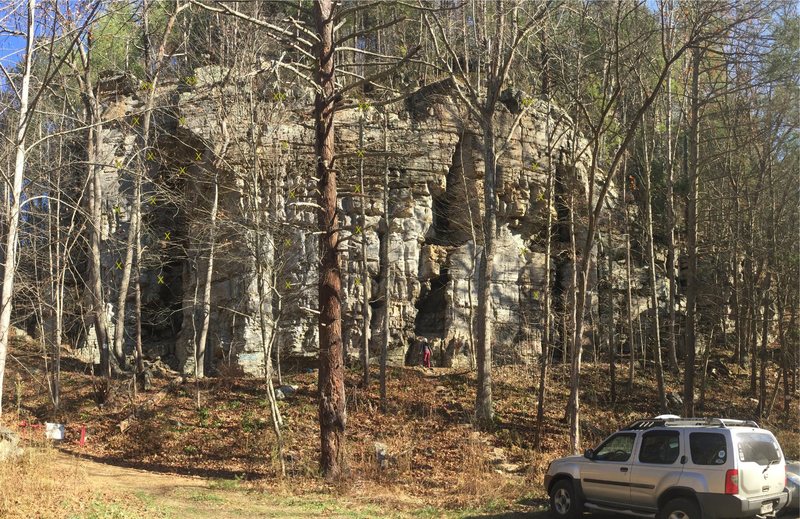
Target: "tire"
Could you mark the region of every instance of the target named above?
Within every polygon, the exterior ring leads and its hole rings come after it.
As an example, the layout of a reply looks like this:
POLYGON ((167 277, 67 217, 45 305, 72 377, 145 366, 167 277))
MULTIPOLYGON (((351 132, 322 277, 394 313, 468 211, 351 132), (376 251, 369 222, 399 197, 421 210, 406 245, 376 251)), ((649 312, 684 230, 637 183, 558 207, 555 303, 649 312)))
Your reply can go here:
POLYGON ((660 512, 658 516, 659 519, 702 519, 699 507, 695 501, 685 498, 677 498, 669 501, 666 505, 660 512))
POLYGON ((572 480, 562 479, 553 486, 550 495, 550 513, 552 517, 560 519, 578 519, 582 514, 582 505, 578 500, 572 480))

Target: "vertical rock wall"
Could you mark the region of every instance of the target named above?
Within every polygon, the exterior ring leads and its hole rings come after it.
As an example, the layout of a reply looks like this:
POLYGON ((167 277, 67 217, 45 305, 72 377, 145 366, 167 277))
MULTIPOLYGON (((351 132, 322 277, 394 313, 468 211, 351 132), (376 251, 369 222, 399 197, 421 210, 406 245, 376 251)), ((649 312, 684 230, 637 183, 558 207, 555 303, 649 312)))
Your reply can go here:
MULTIPOLYGON (((312 131, 300 93, 283 98, 249 91, 246 85, 226 85, 224 71, 212 69, 199 72, 191 88, 180 87, 167 94, 175 106, 173 115, 161 119, 156 134, 160 151, 158 181, 165 200, 184 200, 173 205, 165 203, 157 213, 174 210, 168 221, 172 235, 162 259, 175 275, 173 294, 181 300, 174 350, 181 370, 193 372, 192 344, 202 317, 195 304, 202 295, 209 239, 208 219, 214 179, 219 183, 220 194, 209 342, 217 363, 226 361, 252 374, 264 373, 263 338, 272 338, 283 355, 314 355, 317 348, 315 309, 318 247, 315 228, 312 131), (258 261, 262 261, 262 298, 259 294, 258 261), (262 209, 262 226, 255 225, 256 206, 262 209), (260 310, 267 319, 262 336, 260 310)), ((470 321, 477 309, 477 270, 475 263, 482 245, 483 165, 480 129, 450 96, 447 81, 423 88, 403 102, 378 109, 365 104, 337 112, 337 162, 341 201, 344 335, 349 354, 357 357, 362 329, 362 304, 372 305, 372 342, 376 353, 382 324, 388 317, 391 333, 390 362, 401 363, 409 358, 409 348, 415 337, 426 336, 447 351, 445 363, 469 364, 470 321), (383 225, 383 177, 388 167, 391 227, 383 225), (388 309, 380 297, 387 277, 390 268, 392 303, 388 309), (357 186, 358 164, 363 158, 366 182, 363 194, 357 186), (361 240, 366 241, 368 279, 362 279, 361 240), (379 250, 384 241, 389 247, 389 265, 380 263, 379 250), (372 301, 364 301, 364 284, 370 284, 372 301), (384 125, 390 149, 384 150, 384 125)), ((547 278, 563 284, 571 267, 563 252, 569 247, 561 232, 554 235, 552 272, 545 272, 546 184, 550 173, 575 196, 575 205, 585 212, 588 194, 584 160, 571 159, 575 141, 567 115, 541 101, 531 99, 521 117, 501 106, 497 115, 499 142, 497 255, 491 297, 497 363, 526 362, 540 351, 542 312, 540 305, 547 278)), ((565 207, 563 193, 556 206, 565 207)), ((114 189, 106 193, 111 205, 114 189)))

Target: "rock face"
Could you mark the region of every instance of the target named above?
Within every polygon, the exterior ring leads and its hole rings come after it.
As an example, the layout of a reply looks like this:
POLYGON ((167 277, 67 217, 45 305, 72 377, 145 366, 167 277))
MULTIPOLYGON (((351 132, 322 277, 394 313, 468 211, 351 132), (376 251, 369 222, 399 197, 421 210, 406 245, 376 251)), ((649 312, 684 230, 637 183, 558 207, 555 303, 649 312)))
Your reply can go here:
MULTIPOLYGON (((172 115, 159 115, 156 127, 157 170, 143 200, 148 206, 146 243, 151 255, 141 277, 150 343, 170 342, 182 371, 193 372, 193 345, 203 318, 201 304, 212 234, 209 223, 215 184, 219 195, 218 225, 213 229, 215 260, 211 289, 208 363, 232 364, 251 374, 264 374, 264 344, 274 344, 282 355, 313 356, 317 349, 316 309, 318 244, 316 228, 313 138, 304 91, 279 96, 228 83, 224 71, 208 68, 191 87, 174 87, 165 95, 175 105, 172 115)), ((357 357, 363 331, 362 305, 371 305, 370 333, 375 354, 383 321, 389 318, 391 363, 404 363, 413 356, 414 338, 425 336, 434 342, 434 363, 469 366, 471 359, 470 323, 477 312, 478 259, 482 245, 483 177, 482 135, 478 126, 449 94, 451 86, 445 81, 422 88, 404 101, 378 109, 365 102, 337 111, 337 161, 341 214, 344 340, 348 355, 357 357), (390 226, 384 221, 383 192, 388 187, 390 226), (387 308, 381 294, 389 277, 392 304, 387 308), (380 261, 381 246, 388 247, 388 264, 380 261), (365 302, 365 285, 372 296, 365 302)), ((541 351, 542 295, 551 280, 555 299, 569 288, 572 266, 568 258, 569 236, 565 229, 570 204, 584 213, 589 194, 585 157, 575 158, 570 150, 582 148, 583 140, 573 134, 568 116, 542 100, 526 100, 524 114, 518 105, 499 107, 496 119, 498 141, 498 222, 490 312, 494 322, 496 363, 527 362, 541 351), (556 190, 551 271, 545 272, 546 192, 549 175, 554 175, 556 190)), ((116 175, 105 192, 109 218, 124 223, 131 190, 123 175, 116 175)), ((131 138, 123 133, 106 141, 116 157, 127 160, 131 138)), ((128 100, 121 109, 128 114, 137 102, 128 100)), ((109 246, 107 262, 119 252, 109 246)), ((596 310, 596 299, 592 291, 589 306, 596 310)), ((585 232, 576 222, 577 239, 585 232)), ((118 232, 110 221, 107 233, 118 232)))

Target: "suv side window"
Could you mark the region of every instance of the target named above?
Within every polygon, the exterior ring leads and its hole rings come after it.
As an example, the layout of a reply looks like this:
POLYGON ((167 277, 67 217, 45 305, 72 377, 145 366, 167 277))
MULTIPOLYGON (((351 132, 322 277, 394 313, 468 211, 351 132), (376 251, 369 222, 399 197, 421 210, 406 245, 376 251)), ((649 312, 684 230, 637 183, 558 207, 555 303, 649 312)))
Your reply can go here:
POLYGON ((725 435, 718 433, 694 432, 689 434, 690 440, 690 449, 692 461, 695 465, 721 465, 726 463, 727 459, 727 444, 725 435))
POLYGON ((592 459, 598 461, 605 461, 624 462, 629 460, 632 453, 636 435, 633 433, 621 433, 613 436, 604 442, 595 452, 592 459))
POLYGON ((679 431, 667 431, 659 430, 644 433, 639 454, 639 462, 643 463, 660 464, 673 464, 678 458, 680 450, 679 431))

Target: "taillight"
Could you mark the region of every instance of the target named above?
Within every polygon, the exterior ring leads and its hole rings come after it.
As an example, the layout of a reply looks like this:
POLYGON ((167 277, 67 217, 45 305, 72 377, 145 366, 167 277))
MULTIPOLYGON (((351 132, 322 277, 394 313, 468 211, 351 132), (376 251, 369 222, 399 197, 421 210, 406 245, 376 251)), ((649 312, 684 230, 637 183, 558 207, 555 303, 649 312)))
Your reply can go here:
POLYGON ((725 482, 725 494, 739 494, 739 475, 737 469, 730 469, 726 471, 725 482))
POLYGON ((788 465, 785 464, 784 466, 785 470, 785 487, 787 487, 789 486, 788 469, 788 465))

